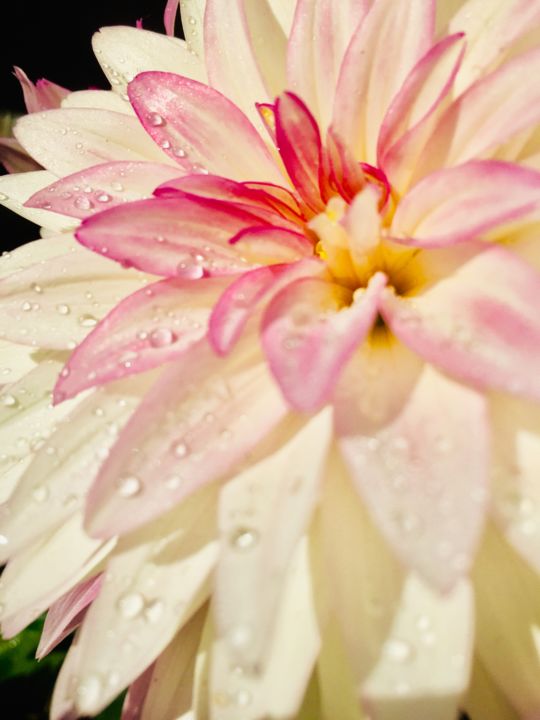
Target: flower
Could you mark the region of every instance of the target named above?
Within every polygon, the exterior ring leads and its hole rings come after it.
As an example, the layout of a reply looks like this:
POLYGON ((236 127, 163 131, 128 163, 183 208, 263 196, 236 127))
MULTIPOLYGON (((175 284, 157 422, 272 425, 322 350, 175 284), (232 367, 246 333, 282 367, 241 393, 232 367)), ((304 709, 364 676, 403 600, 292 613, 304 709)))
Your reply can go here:
POLYGON ((540 386, 538 381, 540 258, 534 244, 539 226, 538 85, 540 2, 396 0, 267 0, 263 3, 186 0, 180 5, 187 43, 171 37, 178 1, 166 4, 167 37, 132 28, 106 28, 95 37, 94 48, 113 90, 69 93, 59 109, 30 113, 14 129, 18 141, 43 169, 1 179, 4 202, 44 227, 44 237, 4 258, 0 290, 5 386, 2 395, 3 473, 2 557, 9 560, 0 588, 3 633, 11 636, 49 607, 40 656, 78 627, 55 689, 52 719, 95 714, 128 685, 123 717, 253 720, 260 718, 454 718, 465 707, 473 720, 539 716, 538 665, 540 386))

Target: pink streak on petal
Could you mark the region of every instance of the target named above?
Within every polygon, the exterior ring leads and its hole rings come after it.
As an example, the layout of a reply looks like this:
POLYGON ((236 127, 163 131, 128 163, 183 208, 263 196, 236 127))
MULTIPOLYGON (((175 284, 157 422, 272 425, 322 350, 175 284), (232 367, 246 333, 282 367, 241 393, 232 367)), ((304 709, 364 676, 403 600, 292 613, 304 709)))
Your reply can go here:
POLYGON ((120 720, 139 720, 142 715, 144 705, 151 683, 155 666, 154 662, 131 684, 126 695, 122 708, 122 712, 120 720))
POLYGON ((22 88, 25 102, 28 113, 32 113, 60 107, 62 99, 68 95, 70 91, 45 79, 38 80, 35 85, 31 82, 25 72, 18 67, 14 67, 14 73, 22 88))
POLYGON ((74 396, 88 388, 102 385, 127 376, 143 372, 175 359, 205 335, 208 318, 217 299, 229 284, 228 278, 208 278, 195 283, 189 280, 169 279, 148 286, 124 299, 106 316, 75 350, 69 359, 54 388, 53 399, 55 404, 74 396))
POLYGON ((271 264, 285 262, 293 262, 303 257, 313 255, 313 244, 304 234, 281 227, 273 227, 263 226, 261 227, 252 227, 241 231, 230 240, 231 244, 237 246, 243 257, 247 258, 250 262, 262 264, 271 264))
POLYGON ((216 303, 209 321, 208 338, 215 351, 221 356, 227 355, 239 339, 249 319, 257 312, 260 301, 264 299, 268 300, 287 284, 301 277, 310 276, 324 272, 324 265, 314 258, 289 265, 274 265, 255 269, 244 274, 232 283, 216 303))
POLYGON ((491 73, 480 79, 454 101, 437 124, 422 154, 422 163, 417 166, 416 179, 436 168, 463 163, 477 157, 489 157, 495 155, 499 147, 527 128, 533 129, 540 119, 540 84, 535 82, 525 82, 523 78, 536 77, 540 69, 540 49, 535 48, 507 62, 491 73))
POLYGON ((283 93, 276 102, 276 139, 279 151, 290 178, 297 191, 310 210, 315 213, 321 212, 324 208, 319 187, 319 177, 322 149, 319 130, 316 122, 306 105, 296 96, 290 93, 283 93))
POLYGON ((177 197, 200 198, 207 198, 225 201, 254 214, 265 222, 290 226, 293 231, 301 221, 296 207, 296 213, 289 208, 294 202, 294 198, 284 189, 280 189, 287 202, 275 198, 266 187, 251 187, 246 183, 241 183, 218 176, 193 174, 166 182, 157 187, 154 194, 158 197, 171 198, 177 197))
POLYGON ((176 19, 180 4, 180 0, 168 0, 164 12, 164 25, 167 35, 174 37, 174 31, 176 19))
POLYGON ((131 162, 119 161, 94 166, 63 178, 31 196, 24 207, 41 208, 73 217, 82 218, 89 217, 98 212, 126 202, 151 197, 154 189, 167 180, 176 178, 180 172, 178 168, 149 162, 131 162))
POLYGON ((228 242, 237 232, 252 225, 260 225, 261 221, 256 215, 237 208, 225 202, 201 198, 156 199, 131 203, 106 211, 84 221, 75 235, 80 243, 94 251, 115 260, 126 266, 132 266, 159 275, 170 277, 178 276, 198 279, 206 275, 220 275, 237 273, 250 267, 241 259, 239 254, 228 242))
POLYGON ((341 196, 348 202, 352 202, 354 197, 364 186, 366 181, 365 176, 360 163, 356 161, 338 135, 330 128, 327 134, 327 139, 325 151, 328 163, 330 181, 335 187, 341 196))
POLYGON ((387 292, 381 299, 381 312, 393 332, 411 349, 447 373, 480 389, 498 389, 535 400, 540 399, 540 377, 538 373, 538 364, 540 360, 540 323, 537 310, 538 298, 540 294, 540 276, 519 258, 501 246, 493 245, 484 249, 480 246, 478 254, 466 262, 447 279, 437 283, 422 294, 411 298, 399 298, 387 292))
POLYGON ((392 150, 393 146, 403 140, 403 136, 413 132, 435 111, 449 91, 460 66, 465 51, 464 34, 460 33, 445 38, 431 48, 412 69, 389 108, 382 123, 378 141, 377 154, 379 166, 384 166, 387 154, 392 150))
POLYGON ((412 0, 396 4, 394 0, 376 0, 353 36, 344 58, 338 82, 334 107, 333 126, 355 157, 372 164, 376 164, 376 143, 381 124, 390 104, 410 71, 431 46, 433 41, 435 6, 434 0, 412 0))
POLYGON ((98 596, 102 581, 102 575, 98 575, 80 583, 75 587, 56 601, 50 608, 47 615, 38 647, 36 653, 36 657, 39 661, 50 652, 81 623, 88 606, 98 596))
POLYGON ((374 433, 355 415, 351 415, 339 403, 336 408, 336 424, 341 446, 358 490, 366 502, 377 525, 403 562, 441 592, 448 592, 470 568, 481 533, 487 498, 488 430, 484 397, 446 378, 427 367, 397 416, 374 433))
POLYGON ((392 237, 408 245, 424 247, 441 247, 477 238, 499 226, 522 217, 540 205, 540 172, 500 161, 470 161, 464 165, 435 172, 420 181, 399 203, 390 231, 392 237))
POLYGON ((128 86, 128 93, 133 107, 145 129, 159 146, 177 163, 188 172, 208 172, 238 180, 255 180, 281 182, 282 176, 266 145, 246 116, 229 100, 222 94, 206 85, 182 76, 164 72, 145 72, 138 75, 128 86))
POLYGON ((254 447, 286 414, 287 407, 252 341, 225 359, 217 357, 206 342, 201 341, 168 367, 133 415, 104 464, 88 498, 86 524, 91 535, 112 536, 130 531, 164 512, 205 485, 221 477, 242 460, 254 447), (122 480, 127 477, 135 478, 140 484, 136 492, 122 493, 122 480), (140 452, 132 453, 135 446, 140 452))
POLYGON ((383 273, 377 273, 371 280, 364 294, 347 307, 351 293, 340 286, 320 279, 304 278, 291 283, 275 296, 264 314, 262 325, 262 342, 271 370, 288 401, 295 409, 306 412, 313 412, 331 400, 335 386, 346 363, 369 332, 377 315, 379 299, 388 279, 383 273))

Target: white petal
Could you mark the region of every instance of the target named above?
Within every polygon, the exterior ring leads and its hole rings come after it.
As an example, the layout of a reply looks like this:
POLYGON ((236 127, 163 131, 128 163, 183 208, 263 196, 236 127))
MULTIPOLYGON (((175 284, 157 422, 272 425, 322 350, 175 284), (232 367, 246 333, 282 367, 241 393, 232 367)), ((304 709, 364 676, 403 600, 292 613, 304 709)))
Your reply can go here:
POLYGON ((128 83, 139 73, 150 70, 172 72, 203 82, 207 79, 204 66, 198 57, 190 52, 185 41, 150 31, 124 26, 104 27, 93 36, 92 45, 97 58, 114 91, 125 97, 128 83))
POLYGON ((113 91, 91 89, 87 90, 73 92, 64 98, 61 104, 61 108, 78 108, 99 109, 133 116, 134 114, 129 104, 113 91))
POLYGON ((78 222, 70 217, 45 210, 24 207, 24 203, 36 192, 56 181, 56 176, 45 170, 6 175, 0 178, 0 203, 17 214, 55 233, 69 232, 77 226, 78 222))

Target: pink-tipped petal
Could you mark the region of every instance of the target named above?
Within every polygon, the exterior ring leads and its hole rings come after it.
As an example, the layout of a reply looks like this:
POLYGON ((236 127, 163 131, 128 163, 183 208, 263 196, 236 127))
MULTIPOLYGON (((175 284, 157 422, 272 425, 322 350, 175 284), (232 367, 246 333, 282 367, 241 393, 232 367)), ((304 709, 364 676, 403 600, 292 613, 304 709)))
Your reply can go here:
POLYGON ((155 663, 153 663, 130 685, 126 694, 122 707, 122 712, 120 720, 140 720, 142 715, 143 707, 152 681, 155 663))
POLYGON ((123 300, 97 326, 77 348, 71 356, 56 384, 53 395, 56 402, 76 395, 85 389, 102 385, 127 376, 140 373, 174 360, 205 335, 208 318, 217 299, 226 289, 229 283, 225 278, 207 278, 196 284, 189 280, 168 279, 149 285, 123 300))
POLYGON ((175 33, 174 31, 180 4, 180 0, 168 0, 164 12, 164 24, 167 35, 174 37, 175 33))
POLYGON ((487 438, 488 428, 483 398, 475 392, 446 379, 434 370, 427 367, 398 414, 373 434, 367 422, 355 423, 361 416, 347 414, 345 404, 336 406, 336 424, 341 446, 358 490, 365 500, 378 526, 406 565, 421 574, 431 585, 442 591, 448 591, 471 566, 482 528, 487 492, 487 438), (456 512, 460 518, 459 524, 455 523, 456 512), (469 431, 472 425, 476 430, 474 434, 469 431))
POLYGON ((246 270, 249 266, 234 247, 228 241, 241 230, 252 225, 260 225, 261 221, 255 214, 235 207, 229 203, 203 198, 193 198, 167 199, 155 198, 117 207, 85 220, 76 234, 78 240, 85 246, 126 266, 132 266, 159 275, 192 279, 199 279, 206 275, 218 275, 231 274, 246 270))
POLYGON ((481 250, 446 280, 440 281, 420 295, 409 298, 399 298, 388 291, 381 300, 381 313, 393 332, 414 351, 449 374, 478 388, 493 388, 538 400, 540 396, 540 380, 538 372, 538 363, 540 356, 540 325, 537 309, 537 299, 540 293, 540 276, 518 257, 502 247, 495 245, 481 250))
POLYGON ((205 171, 238 180, 260 180, 280 182, 282 177, 278 167, 260 136, 245 115, 226 97, 209 86, 179 75, 160 72, 145 72, 137 76, 129 85, 130 100, 145 129, 166 154, 181 167, 190 172, 205 171))
POLYGON ((431 48, 412 70, 387 112, 380 131, 377 150, 378 164, 388 176, 395 191, 402 194, 414 172, 415 164, 432 132, 445 107, 445 100, 452 88, 465 52, 465 41, 461 33, 445 38, 431 48))
POLYGON ((238 248, 242 255, 250 262, 265 265, 294 262, 304 257, 313 256, 313 244, 305 235, 282 227, 273 227, 264 226, 248 228, 239 232, 230 242, 238 248))
POLYGON ((300 0, 296 5, 296 10, 289 40, 287 64, 288 87, 306 102, 324 130, 327 126, 331 118, 334 95, 342 60, 352 35, 365 16, 369 7, 369 0, 300 0))
POLYGON ((540 172, 513 164, 490 160, 482 161, 470 161, 458 167, 440 170, 427 176, 409 191, 400 202, 395 214, 390 231, 392 237, 408 245, 424 247, 441 247, 479 238, 503 225, 519 219, 540 207, 540 172))
POLYGON ((98 595, 103 579, 101 574, 80 583, 54 603, 50 608, 47 614, 36 655, 38 660, 42 659, 66 637, 80 625, 85 614, 88 606, 98 595))
POLYGON ((22 88, 26 107, 28 113, 33 113, 60 107, 62 100, 68 95, 70 91, 60 86, 45 79, 38 80, 36 84, 32 83, 24 71, 18 67, 14 67, 14 73, 22 88))
POLYGON ((26 207, 43 209, 82 219, 109 208, 127 202, 151 197, 154 190, 161 184, 178 176, 180 170, 172 166, 148 162, 130 162, 120 161, 97 165, 61 179, 32 195, 25 203, 26 207))
POLYGON ((307 278, 296 280, 279 292, 270 303, 264 315, 262 325, 262 342, 271 369, 288 402, 296 409, 307 412, 311 412, 321 407, 330 400, 342 369, 356 348, 364 339, 370 330, 377 315, 379 299, 387 281, 385 274, 379 273, 372 278, 368 288, 356 294, 353 300, 349 291, 338 285, 321 279, 307 278))
POLYGON ((121 161, 135 162, 148 161, 160 163, 167 159, 162 150, 153 143, 136 118, 118 112, 89 108, 63 108, 25 116, 18 120, 14 129, 14 135, 29 154, 43 166, 60 178, 96 165, 108 162, 121 161))
POLYGON ((374 164, 376 160, 376 144, 381 123, 387 110, 409 72, 432 45, 435 4, 432 0, 412 0, 397 4, 392 0, 379 0, 372 4, 367 15, 353 36, 344 58, 337 86, 333 120, 333 126, 357 159, 374 164))
POLYGON ((324 208, 324 204, 321 198, 319 183, 322 150, 320 134, 317 124, 310 111, 300 98, 290 93, 285 93, 276 101, 276 141, 285 166, 294 186, 305 203, 312 212, 321 212, 324 208))
POLYGON ((333 129, 330 128, 327 134, 327 140, 325 149, 328 165, 328 170, 331 182, 346 201, 351 202, 357 193, 361 191, 366 181, 365 177, 361 164, 357 162, 333 129))
POLYGON ((298 208, 291 194, 286 189, 281 189, 280 197, 276 197, 275 193, 271 193, 263 183, 260 187, 251 187, 252 184, 241 183, 216 175, 191 174, 165 182, 155 189, 154 195, 161 198, 178 198, 183 197, 195 199, 204 198, 219 200, 225 202, 252 213, 265 223, 287 226, 292 230, 299 230, 298 226, 301 221, 298 208))
POLYGON ((418 179, 436 168, 460 164, 475 158, 495 157, 498 149, 521 131, 533 128, 540 118, 540 88, 535 79, 540 67, 540 49, 533 49, 507 62, 503 66, 479 80, 453 102, 435 127, 416 168, 414 177, 418 179))
POLYGON ((217 357, 207 344, 202 342, 194 346, 167 369, 159 381, 146 395, 145 399, 120 436, 113 450, 103 465, 99 476, 90 493, 87 508, 87 525, 92 534, 109 536, 127 531, 145 523, 202 486, 222 476, 238 463, 279 421, 286 412, 286 407, 261 358, 250 351, 240 348, 226 360, 217 357), (133 446, 140 450, 137 454, 132 453, 133 446))
POLYGON ((249 319, 256 313, 261 300, 271 298, 278 290, 299 277, 315 275, 324 272, 324 266, 318 261, 314 259, 299 262, 292 265, 276 265, 258 268, 245 273, 235 280, 223 294, 215 305, 209 321, 208 335, 209 341, 216 352, 222 356, 228 354, 239 339, 249 319))

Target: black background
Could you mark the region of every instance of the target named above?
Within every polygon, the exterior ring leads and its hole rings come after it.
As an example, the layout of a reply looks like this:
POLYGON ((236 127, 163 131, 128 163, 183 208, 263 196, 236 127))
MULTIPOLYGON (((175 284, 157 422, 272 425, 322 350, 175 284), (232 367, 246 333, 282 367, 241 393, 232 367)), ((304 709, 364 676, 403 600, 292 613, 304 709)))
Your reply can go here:
MULTIPOLYGON (((19 84, 11 72, 14 65, 21 67, 33 81, 43 77, 72 90, 78 90, 90 87, 108 88, 108 84, 92 52, 91 35, 101 27, 112 25, 134 25, 138 19, 142 19, 144 28, 162 32, 164 0, 94 0, 90 2, 42 1, 5 0, 2 4, 0 23, 0 111, 23 113, 25 109, 19 84)), ((0 206, 0 249, 7 250, 36 238, 38 234, 35 226, 0 206)))

